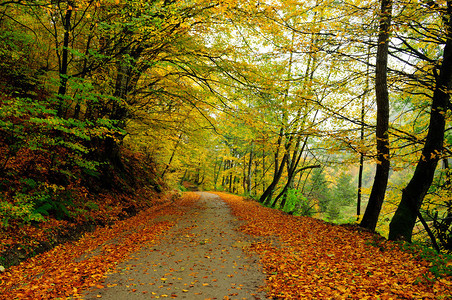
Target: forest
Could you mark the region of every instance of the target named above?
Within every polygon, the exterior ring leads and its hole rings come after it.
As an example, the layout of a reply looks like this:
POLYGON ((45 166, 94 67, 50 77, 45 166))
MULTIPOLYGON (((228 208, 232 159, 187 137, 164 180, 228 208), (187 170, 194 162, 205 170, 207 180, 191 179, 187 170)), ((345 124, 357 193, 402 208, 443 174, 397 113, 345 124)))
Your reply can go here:
MULTIPOLYGON (((273 208, 298 216, 308 216, 339 224, 354 223, 389 239, 416 242, 444 253, 452 253, 452 171, 450 166, 452 136, 450 132, 452 77, 452 0, 355 1, 351 0, 246 0, 184 0, 51 0, 0 0, 0 231, 2 260, 18 242, 26 246, 22 256, 47 249, 49 245, 38 241, 40 235, 72 223, 74 231, 96 225, 104 225, 134 214, 151 205, 148 195, 160 195, 164 192, 193 190, 222 191, 245 196, 273 208)), ((73 235, 58 229, 59 234, 73 235)))

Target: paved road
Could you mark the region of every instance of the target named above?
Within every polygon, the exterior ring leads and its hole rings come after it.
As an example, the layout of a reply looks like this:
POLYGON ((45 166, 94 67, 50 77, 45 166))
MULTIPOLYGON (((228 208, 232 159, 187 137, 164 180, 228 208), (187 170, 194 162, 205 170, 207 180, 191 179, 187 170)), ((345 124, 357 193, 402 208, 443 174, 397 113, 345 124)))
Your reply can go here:
POLYGON ((229 208, 216 195, 207 193, 200 193, 201 197, 195 208, 186 212, 184 216, 177 218, 177 223, 159 244, 146 246, 139 252, 134 254, 131 259, 118 265, 117 272, 109 275, 104 284, 105 288, 94 290, 85 295, 85 299, 148 299, 159 298, 192 299, 265 299, 265 292, 259 291, 259 287, 264 285, 265 278, 257 258, 244 253, 241 247, 250 242, 251 237, 234 230, 240 224, 231 214, 229 208))

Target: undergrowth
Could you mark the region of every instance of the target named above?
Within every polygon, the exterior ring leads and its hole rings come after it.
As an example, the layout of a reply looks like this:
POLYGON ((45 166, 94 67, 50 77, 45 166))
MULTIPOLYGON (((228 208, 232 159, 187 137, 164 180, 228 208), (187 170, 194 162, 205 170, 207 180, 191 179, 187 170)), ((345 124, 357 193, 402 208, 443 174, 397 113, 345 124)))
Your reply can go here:
POLYGON ((452 276, 452 255, 437 252, 433 249, 429 247, 416 243, 398 242, 399 247, 403 250, 408 252, 421 259, 430 263, 429 271, 436 278, 441 278, 448 277, 452 276))

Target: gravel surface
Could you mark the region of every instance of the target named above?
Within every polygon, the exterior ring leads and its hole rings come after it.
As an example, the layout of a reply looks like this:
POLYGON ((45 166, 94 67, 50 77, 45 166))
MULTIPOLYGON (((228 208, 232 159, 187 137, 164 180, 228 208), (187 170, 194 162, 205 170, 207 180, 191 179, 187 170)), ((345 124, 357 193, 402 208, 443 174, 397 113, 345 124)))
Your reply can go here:
POLYGON ((158 244, 146 246, 132 256, 129 260, 118 265, 116 272, 109 275, 103 284, 106 288, 93 290, 84 295, 84 299, 144 299, 163 298, 186 299, 266 299, 265 293, 259 289, 265 284, 265 276, 259 263, 259 258, 243 252, 241 248, 253 241, 252 237, 235 230, 241 224, 231 213, 229 208, 216 195, 202 192, 200 199, 194 208, 189 210, 182 217, 176 216, 176 224, 158 244))

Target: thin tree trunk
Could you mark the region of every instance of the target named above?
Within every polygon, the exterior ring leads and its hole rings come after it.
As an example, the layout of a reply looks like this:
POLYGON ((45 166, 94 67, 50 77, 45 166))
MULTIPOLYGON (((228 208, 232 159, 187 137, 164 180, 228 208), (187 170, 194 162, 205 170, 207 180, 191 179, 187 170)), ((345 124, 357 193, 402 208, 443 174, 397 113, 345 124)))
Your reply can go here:
POLYGON ((232 182, 233 184, 232 180, 233 182, 232 172, 230 172, 229 177, 229 186, 228 191, 231 192, 232 192, 232 182))
POLYGON ((419 210, 418 212, 418 217, 420 220, 430 239, 432 243, 433 248, 439 253, 440 253, 440 249, 438 245, 435 237, 433 233, 430 229, 427 223, 420 212, 419 210))
POLYGON ((265 166, 265 148, 263 148, 262 153, 263 156, 262 161, 262 190, 264 194, 265 191, 265 173, 266 175, 265 166))
POLYGON ((68 70, 69 58, 68 60, 69 52, 69 46, 71 30, 71 21, 73 10, 73 3, 69 0, 68 5, 63 22, 64 33, 63 36, 63 43, 61 55, 61 61, 59 69, 60 83, 59 82, 58 96, 59 100, 58 107, 58 116, 62 117, 64 110, 64 97, 67 91, 68 75, 68 70))
POLYGON ((173 160, 179 144, 182 138, 182 132, 181 132, 178 137, 178 139, 174 147, 170 158, 168 162, 165 167, 164 171, 162 172, 161 176, 163 179, 166 172, 171 164, 173 160))
POLYGON ((361 213, 362 192, 362 185, 363 171, 364 165, 363 167, 364 161, 364 155, 362 152, 360 155, 359 171, 358 176, 358 186, 357 205, 357 220, 359 220, 361 213))
POLYGON ((424 198, 433 181, 435 170, 437 166, 443 146, 446 122, 445 117, 447 109, 450 104, 450 91, 452 87, 452 2, 448 0, 447 5, 446 43, 443 54, 443 58, 439 73, 436 79, 436 83, 432 101, 430 116, 430 123, 424 147, 412 178, 402 193, 402 198, 400 203, 390 224, 389 239, 411 241, 414 225, 424 198))
POLYGON ((246 155, 244 155, 243 158, 243 172, 242 183, 243 193, 246 194, 247 192, 247 187, 246 189, 247 181, 247 170, 246 155))
POLYGON ((279 134, 277 144, 277 148, 274 159, 275 163, 274 169, 275 168, 273 177, 272 181, 269 186, 265 189, 258 202, 265 203, 268 201, 272 194, 275 187, 281 176, 283 168, 287 158, 285 154, 281 163, 281 165, 279 165, 279 155, 282 144, 282 143, 284 132, 283 128, 281 128, 279 134))
POLYGON ((214 170, 214 189, 217 190, 217 186, 219 175, 220 174, 223 161, 222 159, 219 161, 218 170, 217 172, 217 165, 215 161, 214 170))
MULTIPOLYGON (((308 138, 306 137, 300 150, 296 150, 293 154, 293 158, 290 164, 288 162, 288 176, 287 181, 283 189, 280 193, 275 199, 271 205, 273 207, 275 206, 278 200, 283 196, 283 200, 280 207, 284 207, 288 190, 293 187, 294 178, 297 172, 296 173, 296 168, 298 167, 300 160, 306 146, 308 138)), ((298 136, 297 142, 296 149, 299 147, 301 140, 301 136, 302 135, 298 136)))
POLYGON ((182 186, 184 181, 185 181, 187 175, 188 169, 186 169, 183 176, 182 177, 180 181, 180 185, 182 186))
MULTIPOLYGON (((251 194, 252 176, 252 167, 254 155, 254 144, 251 149, 248 165, 248 181, 247 179, 248 194, 251 194)), ((255 170, 254 171, 255 173, 255 170)))
MULTIPOLYGON (((285 186, 283 192, 282 191, 280 195, 284 195, 283 199, 280 206, 282 209, 286 205, 287 197, 287 193, 290 187, 290 183, 288 182, 289 183, 285 186)), ((314 165, 310 166, 307 166, 303 167, 295 172, 293 173, 296 173, 292 175, 292 182, 295 175, 298 173, 308 169, 319 168, 322 166, 320 165, 314 165)))
MULTIPOLYGON (((361 119, 360 138, 361 146, 364 142, 365 124, 365 104, 366 96, 369 90, 370 64, 370 42, 369 44, 367 54, 366 82, 364 92, 362 97, 361 110, 361 119)), ((364 164, 364 158, 365 154, 362 152, 360 152, 359 167, 358 180, 357 203, 357 220, 359 220, 361 213, 362 191, 362 184, 364 164)))
POLYGON ((224 163, 223 167, 222 180, 222 189, 224 190, 225 187, 227 183, 226 182, 226 172, 228 161, 227 159, 224 163))
POLYGON ((392 0, 382 0, 381 4, 380 25, 376 62, 376 73, 375 84, 377 108, 377 124, 376 128, 377 150, 377 161, 376 174, 366 210, 362 220, 360 226, 371 230, 375 230, 378 219, 384 199, 389 175, 390 166, 389 153, 389 138, 388 134, 389 124, 389 99, 387 83, 387 70, 388 50, 390 34, 390 29, 392 13, 392 0))
POLYGON ((271 183, 260 198, 260 202, 265 204, 266 205, 270 204, 273 192, 276 187, 277 184, 282 176, 283 170, 288 158, 288 154, 286 152, 283 157, 280 165, 275 174, 271 183))
MULTIPOLYGON (((290 51, 288 66, 287 77, 287 81, 284 93, 284 107, 282 111, 282 123, 281 128, 279 134, 277 146, 278 146, 277 151, 275 155, 275 169, 273 179, 271 184, 267 188, 263 194, 258 201, 267 205, 271 203, 271 199, 275 188, 279 181, 282 175, 284 168, 285 164, 288 163, 290 153, 289 153, 292 142, 293 136, 290 137, 289 142, 286 137, 288 126, 288 117, 287 106, 286 106, 289 95, 290 86, 290 82, 292 77, 293 55, 293 51, 290 51), (278 157, 282 144, 283 140, 284 138, 284 153, 283 158, 280 165, 278 163, 278 157)), ((295 33, 293 30, 291 42, 293 47, 295 37, 295 33)))
POLYGON ((254 165, 255 170, 254 175, 254 185, 252 189, 251 190, 253 191, 253 195, 254 197, 257 193, 258 183, 258 167, 259 165, 257 160, 255 160, 254 165))

